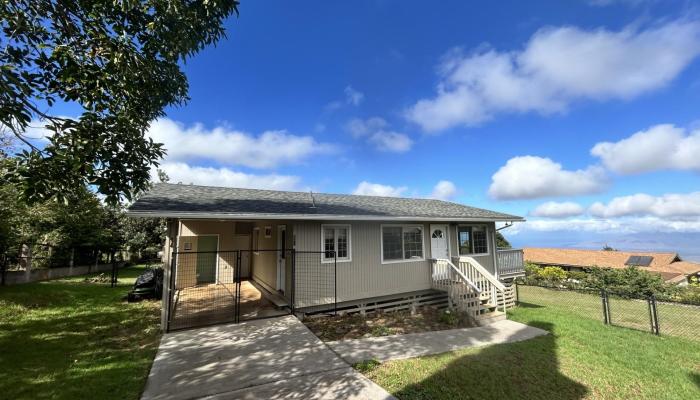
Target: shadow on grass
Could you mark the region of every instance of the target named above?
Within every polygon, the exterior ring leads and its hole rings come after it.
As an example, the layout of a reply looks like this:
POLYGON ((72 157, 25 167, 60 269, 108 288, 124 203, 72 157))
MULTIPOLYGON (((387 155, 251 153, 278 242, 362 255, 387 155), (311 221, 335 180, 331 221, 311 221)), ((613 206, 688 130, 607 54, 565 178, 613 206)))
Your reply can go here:
POLYGON ((518 302, 518 307, 525 308, 545 308, 545 306, 535 304, 524 302, 518 302))
POLYGON ((692 372, 688 374, 692 382, 700 389, 700 374, 698 373, 692 372))
MULTIPOLYGON (((448 353, 427 358, 427 363, 435 367, 432 375, 418 382, 404 387, 392 393, 400 399, 424 399, 428 398, 457 399, 469 398, 478 399, 551 399, 575 400, 584 398, 589 392, 587 387, 571 379, 560 372, 556 351, 556 338, 552 333, 525 341, 491 346, 454 358, 454 353, 448 353), (442 366, 443 359, 448 362, 442 366)), ((553 325, 547 322, 535 321, 531 325, 551 332, 553 325)))

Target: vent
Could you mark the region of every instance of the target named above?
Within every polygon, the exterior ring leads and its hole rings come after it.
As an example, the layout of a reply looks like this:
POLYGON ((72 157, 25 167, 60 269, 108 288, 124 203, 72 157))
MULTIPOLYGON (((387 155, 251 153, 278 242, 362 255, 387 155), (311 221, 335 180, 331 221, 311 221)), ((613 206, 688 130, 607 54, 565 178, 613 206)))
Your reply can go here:
POLYGON ((629 266, 633 266, 648 267, 651 263, 654 257, 650 256, 630 256, 626 262, 625 261, 625 265, 629 266))

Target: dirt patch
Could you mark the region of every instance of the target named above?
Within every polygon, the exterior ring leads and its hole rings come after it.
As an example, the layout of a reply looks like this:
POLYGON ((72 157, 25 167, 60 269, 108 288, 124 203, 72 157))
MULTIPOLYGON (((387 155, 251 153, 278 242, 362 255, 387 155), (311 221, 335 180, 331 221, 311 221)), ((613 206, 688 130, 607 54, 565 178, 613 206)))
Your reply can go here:
POLYGON ((323 341, 330 341, 413 333, 460 328, 472 326, 466 317, 447 310, 439 310, 435 308, 423 307, 412 314, 407 310, 374 313, 363 316, 358 313, 340 316, 330 316, 306 318, 303 322, 313 333, 323 341))

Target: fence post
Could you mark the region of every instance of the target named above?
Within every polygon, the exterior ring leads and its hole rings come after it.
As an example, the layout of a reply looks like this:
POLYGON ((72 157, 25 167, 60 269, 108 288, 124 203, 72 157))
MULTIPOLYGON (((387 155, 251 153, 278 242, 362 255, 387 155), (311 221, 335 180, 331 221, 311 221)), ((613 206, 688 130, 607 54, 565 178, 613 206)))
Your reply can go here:
POLYGON ((1 255, 0 266, 1 269, 0 274, 0 286, 5 286, 6 282, 6 275, 8 260, 7 254, 6 253, 1 255))
POLYGON ((291 292, 290 296, 291 302, 291 311, 292 315, 295 315, 295 302, 296 282, 295 278, 296 272, 296 251, 293 247, 291 250, 291 292))
POLYGON ((170 263, 169 279, 168 292, 167 294, 168 298, 166 322, 166 327, 165 331, 169 333, 172 317, 172 313, 175 285, 176 279, 177 253, 174 249, 171 254, 170 263))
POLYGON ((337 253, 338 252, 334 251, 334 315, 337 315, 337 253))
POLYGON ((33 257, 32 246, 31 244, 27 246, 25 269, 25 282, 31 282, 31 272, 33 265, 33 257))
POLYGON ((516 305, 519 305, 519 294, 518 285, 519 284, 515 283, 512 285, 514 286, 515 296, 515 301, 516 305))
POLYGON ((604 324, 607 324, 606 325, 611 323, 610 319, 608 295, 605 289, 601 289, 600 294, 601 294, 602 306, 603 310, 604 324))
POLYGON ((649 310, 650 312, 651 331, 656 335, 660 335, 660 330, 657 311, 655 295, 652 294, 648 299, 649 310))
POLYGON ((241 254, 242 250, 236 250, 236 262, 234 276, 234 294, 235 298, 234 313, 235 311, 234 322, 236 323, 240 323, 240 298, 242 277, 241 276, 242 270, 241 266, 242 262, 242 256, 241 254))
POLYGON ((112 288, 116 287, 117 279, 117 265, 115 257, 115 251, 113 250, 110 254, 110 259, 112 264, 111 285, 112 288))

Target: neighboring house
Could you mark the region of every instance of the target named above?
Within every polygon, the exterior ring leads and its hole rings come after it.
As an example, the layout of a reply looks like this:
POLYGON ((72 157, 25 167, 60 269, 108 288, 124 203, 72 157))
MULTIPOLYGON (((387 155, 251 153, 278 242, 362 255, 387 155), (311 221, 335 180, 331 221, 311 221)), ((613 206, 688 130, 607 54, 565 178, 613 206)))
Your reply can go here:
POLYGON ((595 267, 620 269, 635 266, 647 271, 661 275, 666 282, 678 284, 687 284, 690 277, 700 273, 700 264, 681 260, 677 253, 661 252, 634 252, 599 250, 565 249, 555 248, 524 248, 524 259, 528 262, 542 266, 557 266, 569 271, 580 271, 595 267))
POLYGON ((163 325, 172 328, 197 325, 213 321, 208 315, 223 314, 227 317, 236 314, 234 320, 272 315, 284 309, 301 314, 332 309, 351 311, 430 304, 445 300, 468 311, 476 317, 496 310, 497 304, 503 305, 507 289, 500 280, 523 274, 522 252, 518 250, 499 251, 496 247, 495 234, 497 221, 522 221, 521 217, 434 199, 417 199, 211 187, 177 184, 155 184, 153 188, 137 200, 128 210, 129 216, 167 218, 168 233, 164 251, 165 287, 163 325))

